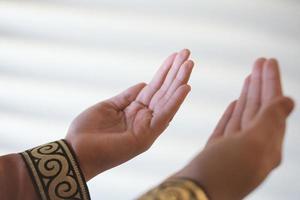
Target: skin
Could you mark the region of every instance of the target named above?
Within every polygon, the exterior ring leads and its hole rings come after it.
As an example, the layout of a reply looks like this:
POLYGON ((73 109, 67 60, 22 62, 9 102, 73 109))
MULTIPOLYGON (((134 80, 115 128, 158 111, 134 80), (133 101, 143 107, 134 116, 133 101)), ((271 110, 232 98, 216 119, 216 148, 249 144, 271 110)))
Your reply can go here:
MULTIPOLYGON (((294 106, 293 101, 289 98, 284 96, 281 86, 278 62, 274 59, 267 60, 263 58, 256 61, 252 73, 246 79, 239 99, 229 105, 203 150, 185 167, 173 176, 193 179, 205 188, 211 200, 235 200, 242 199, 262 183, 272 170, 280 166, 286 121, 294 106)), ((75 118, 70 127, 66 137, 67 142, 71 145, 76 154, 85 177, 87 181, 104 171, 125 162, 148 149, 161 133, 165 130, 187 96, 191 89, 188 83, 194 64, 189 58, 190 51, 184 49, 178 53, 174 53, 167 58, 149 84, 140 83, 111 98, 92 106, 75 118)), ((11 154, 0 157, 0 171, 3 176, 0 180, 0 196, 4 199, 39 199, 34 189, 24 163, 19 154, 11 154)))
MULTIPOLYGON (((149 84, 141 83, 134 86, 128 89, 116 96, 99 103, 89 108, 74 119, 67 133, 66 139, 74 151, 79 161, 80 166, 87 181, 102 172, 113 167, 123 163, 148 149, 160 134, 165 130, 187 96, 191 89, 188 83, 194 64, 189 58, 190 54, 190 50, 184 49, 179 52, 171 55, 166 59, 149 84)), ((19 154, 8 154, 0 157, 0 193, 1 199, 27 199, 34 200, 39 198, 34 188, 24 162, 19 154)))
POLYGON ((66 138, 67 142, 73 147, 87 181, 104 171, 127 161, 148 149, 160 134, 165 130, 187 96, 191 89, 188 83, 194 64, 189 58, 190 54, 189 50, 184 49, 178 53, 174 53, 166 59, 149 84, 140 83, 128 89, 116 96, 92 106, 78 116, 71 125, 66 138))
POLYGON ((173 176, 178 177, 184 177, 193 179, 204 187, 211 200, 237 200, 242 199, 246 196, 265 180, 272 170, 279 166, 281 162, 282 148, 284 138, 286 122, 287 118, 293 109, 293 102, 290 98, 283 96, 278 63, 275 59, 270 59, 260 58, 255 63, 251 75, 246 78, 240 97, 229 105, 207 143, 206 147, 183 169, 173 176))

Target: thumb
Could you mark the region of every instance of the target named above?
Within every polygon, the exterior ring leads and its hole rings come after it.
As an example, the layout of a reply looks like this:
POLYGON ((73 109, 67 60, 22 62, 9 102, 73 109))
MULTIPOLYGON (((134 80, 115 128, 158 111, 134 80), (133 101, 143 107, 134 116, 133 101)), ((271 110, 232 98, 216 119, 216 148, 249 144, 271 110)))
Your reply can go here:
POLYGON ((283 133, 279 135, 284 134, 285 122, 287 118, 290 114, 292 111, 294 107, 294 103, 292 99, 288 97, 279 97, 270 102, 269 104, 262 108, 255 123, 256 123, 255 128, 262 134, 267 134, 267 135, 278 132, 279 131, 283 133))
POLYGON ((130 103, 134 101, 140 92, 146 85, 145 83, 139 83, 129 88, 117 95, 107 100, 107 101, 111 103, 115 106, 117 110, 124 110, 130 103))
POLYGON ((262 117, 266 118, 265 119, 265 120, 278 118, 279 119, 285 119, 289 116, 292 111, 294 107, 294 103, 292 99, 288 97, 281 97, 274 99, 271 103, 264 108, 262 110, 262 117))

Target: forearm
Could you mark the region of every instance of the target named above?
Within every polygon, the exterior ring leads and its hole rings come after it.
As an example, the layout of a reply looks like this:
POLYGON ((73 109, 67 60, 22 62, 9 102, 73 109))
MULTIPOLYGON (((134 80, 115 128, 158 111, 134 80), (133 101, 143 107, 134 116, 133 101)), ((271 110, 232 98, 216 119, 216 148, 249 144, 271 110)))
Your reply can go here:
POLYGON ((10 199, 18 200, 20 199, 25 200, 37 200, 39 199, 33 185, 33 183, 21 155, 17 154, 8 154, 10 155, 0 156, 0 172, 1 176, 0 181, 0 199, 5 200, 12 200, 10 199))

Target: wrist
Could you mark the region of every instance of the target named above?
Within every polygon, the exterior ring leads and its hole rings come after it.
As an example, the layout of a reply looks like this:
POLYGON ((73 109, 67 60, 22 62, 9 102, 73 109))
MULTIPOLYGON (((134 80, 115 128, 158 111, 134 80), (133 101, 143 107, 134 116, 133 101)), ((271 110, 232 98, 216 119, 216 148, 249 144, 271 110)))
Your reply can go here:
POLYGON ((90 180, 98 174, 98 170, 96 166, 96 160, 92 159, 90 159, 91 155, 89 155, 87 149, 91 148, 85 144, 81 138, 76 137, 68 135, 67 136, 65 139, 66 142, 74 154, 77 160, 79 166, 86 181, 88 181, 90 180))

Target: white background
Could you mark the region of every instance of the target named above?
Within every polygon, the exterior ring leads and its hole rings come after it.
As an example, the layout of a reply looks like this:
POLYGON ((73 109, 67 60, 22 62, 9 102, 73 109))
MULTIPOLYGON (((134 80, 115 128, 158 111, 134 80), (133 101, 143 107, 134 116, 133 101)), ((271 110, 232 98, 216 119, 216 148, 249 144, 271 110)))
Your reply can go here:
MULTIPOLYGON (((159 1, 125 0, 30 0, 0 0, 0 153, 4 154, 23 150, 46 142, 63 138, 70 122, 83 109, 99 101, 107 98, 138 82, 149 81, 157 68, 166 56, 183 48, 190 48, 196 65, 191 80, 192 92, 170 127, 159 139, 148 152, 125 164, 101 175, 89 182, 90 191, 93 199, 123 200, 132 199, 159 182, 180 168, 202 148, 218 119, 229 102, 237 98, 245 76, 250 73, 252 64, 256 58, 261 56, 278 58, 281 63, 285 92, 294 98, 296 103, 300 102, 299 78, 300 72, 300 2, 295 0, 228 0, 224 1, 208 0, 163 0, 159 1)), ((295 110, 290 120, 285 144, 284 161, 281 167, 274 172, 261 187, 246 199, 253 200, 296 200, 300 198, 300 140, 299 109, 295 110)))

